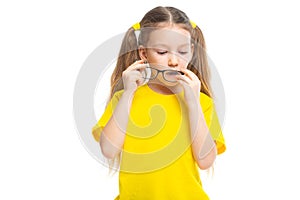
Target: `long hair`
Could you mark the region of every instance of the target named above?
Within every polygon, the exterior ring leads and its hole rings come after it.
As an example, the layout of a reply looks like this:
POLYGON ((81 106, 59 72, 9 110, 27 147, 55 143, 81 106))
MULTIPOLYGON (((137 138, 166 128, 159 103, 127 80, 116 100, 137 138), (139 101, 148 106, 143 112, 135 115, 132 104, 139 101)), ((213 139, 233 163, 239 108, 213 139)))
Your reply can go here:
MULTIPOLYGON (((198 26, 193 28, 191 24, 190 20, 184 12, 176 8, 172 7, 163 7, 159 6, 147 12, 140 22, 140 33, 138 37, 136 36, 134 28, 130 27, 125 34, 122 42, 117 61, 116 66, 111 77, 111 82, 110 99, 113 97, 114 93, 124 88, 122 80, 122 74, 124 70, 137 60, 140 60, 138 49, 138 46, 147 42, 149 37, 149 32, 147 28, 152 28, 161 27, 165 24, 167 25, 172 24, 176 24, 190 32, 192 42, 194 46, 194 50, 192 58, 187 67, 190 70, 198 77, 201 82, 201 91, 210 97, 212 97, 212 93, 210 85, 210 75, 206 52, 206 47, 204 38, 202 32, 198 26)), ((110 171, 112 168, 112 166, 116 166, 115 163, 120 161, 120 154, 110 164, 110 171)))
POLYGON ((205 41, 202 32, 197 25, 194 29, 190 22, 190 20, 184 12, 176 8, 172 7, 163 7, 159 6, 147 12, 140 22, 140 27, 141 31, 139 37, 137 38, 133 27, 130 27, 125 34, 121 46, 116 66, 111 77, 111 82, 110 99, 115 92, 120 90, 124 88, 122 81, 122 72, 135 61, 140 59, 138 49, 139 44, 145 44, 148 39, 149 31, 143 31, 143 28, 153 28, 161 26, 162 23, 173 24, 179 25, 183 28, 190 32, 191 36, 192 43, 194 44, 194 52, 191 60, 187 67, 190 70, 198 77, 201 83, 201 91, 210 97, 212 97, 212 93, 210 83, 210 73, 207 58, 205 41))

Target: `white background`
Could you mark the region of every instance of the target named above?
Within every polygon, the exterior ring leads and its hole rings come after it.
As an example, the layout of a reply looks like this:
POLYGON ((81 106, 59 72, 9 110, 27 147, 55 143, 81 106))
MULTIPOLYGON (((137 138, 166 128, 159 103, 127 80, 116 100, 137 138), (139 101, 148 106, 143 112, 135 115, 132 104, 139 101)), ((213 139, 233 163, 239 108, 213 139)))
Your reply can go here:
POLYGON ((299 20, 300 16, 296 1, 208 1, 151 1, 139 2, 109 0, 105 3, 98 1, 0 1, 0 89, 1 93, 0 116, 1 122, 0 137, 0 199, 113 199, 117 194, 118 185, 117 176, 110 177, 106 168, 90 156, 83 146, 76 130, 73 118, 73 91, 77 75, 83 63, 90 53, 105 40, 128 29, 131 25, 140 20, 147 11, 158 5, 178 7, 202 28, 207 43, 209 56, 215 63, 223 82, 226 98, 226 117, 223 130, 227 143, 227 152, 217 158, 214 176, 203 175, 203 184, 212 200, 235 199, 299 199, 298 185, 300 165, 298 161, 299 105, 300 98, 297 94, 299 82, 299 50, 300 40, 299 20))

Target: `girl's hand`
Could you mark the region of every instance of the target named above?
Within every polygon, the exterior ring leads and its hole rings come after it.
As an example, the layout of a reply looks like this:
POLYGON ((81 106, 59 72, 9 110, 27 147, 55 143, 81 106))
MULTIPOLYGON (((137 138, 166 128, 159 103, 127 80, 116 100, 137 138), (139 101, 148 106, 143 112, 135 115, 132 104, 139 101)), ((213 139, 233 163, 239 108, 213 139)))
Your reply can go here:
POLYGON ((201 87, 201 83, 197 76, 191 71, 187 69, 182 69, 184 70, 180 70, 185 74, 177 76, 178 81, 182 86, 184 90, 184 97, 188 106, 191 106, 199 104, 200 92, 201 87))
POLYGON ((141 85, 144 81, 144 80, 141 73, 141 70, 143 70, 146 68, 147 64, 146 63, 145 65, 143 60, 138 60, 128 67, 122 74, 122 78, 124 87, 124 91, 129 91, 134 92, 140 84, 141 85))

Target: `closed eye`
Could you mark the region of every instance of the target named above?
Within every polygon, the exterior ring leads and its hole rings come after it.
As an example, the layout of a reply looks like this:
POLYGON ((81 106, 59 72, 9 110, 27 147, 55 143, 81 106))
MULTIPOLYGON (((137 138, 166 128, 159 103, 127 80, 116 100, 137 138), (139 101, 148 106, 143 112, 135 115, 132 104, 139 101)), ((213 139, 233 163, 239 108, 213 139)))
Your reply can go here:
POLYGON ((187 51, 179 51, 179 54, 184 55, 188 53, 187 51))
POLYGON ((168 52, 166 51, 158 51, 156 52, 160 55, 166 54, 168 52))

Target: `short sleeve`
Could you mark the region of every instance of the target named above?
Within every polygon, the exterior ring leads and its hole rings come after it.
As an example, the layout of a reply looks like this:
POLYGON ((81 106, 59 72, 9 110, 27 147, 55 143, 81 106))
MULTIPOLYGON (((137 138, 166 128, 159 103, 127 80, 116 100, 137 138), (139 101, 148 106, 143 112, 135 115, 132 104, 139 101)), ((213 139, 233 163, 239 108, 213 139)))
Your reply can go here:
POLYGON ((216 143, 217 150, 217 154, 219 154, 223 153, 226 149, 225 141, 219 121, 215 108, 214 104, 212 99, 206 95, 202 93, 201 92, 200 99, 200 103, 203 111, 207 126, 208 126, 210 133, 213 139, 216 143))
POLYGON ((100 141, 100 135, 103 129, 107 123, 110 119, 116 106, 118 103, 121 96, 123 92, 123 90, 115 93, 112 98, 107 105, 104 112, 101 117, 92 129, 92 133, 95 140, 98 142, 100 141))

